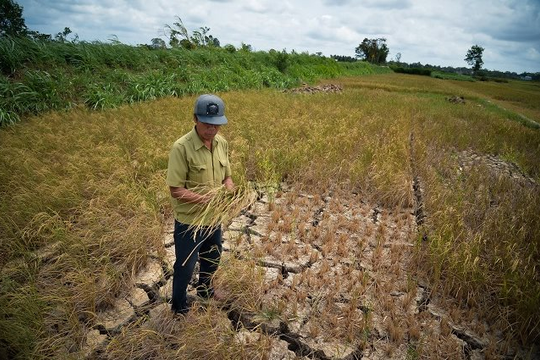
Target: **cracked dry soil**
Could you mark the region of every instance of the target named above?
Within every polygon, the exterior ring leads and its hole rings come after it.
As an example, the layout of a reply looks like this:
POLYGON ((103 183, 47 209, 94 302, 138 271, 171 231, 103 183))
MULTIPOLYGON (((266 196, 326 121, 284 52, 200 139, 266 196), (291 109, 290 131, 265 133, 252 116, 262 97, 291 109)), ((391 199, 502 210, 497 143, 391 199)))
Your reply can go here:
MULTIPOLYGON (((398 359, 433 358, 438 359, 531 358, 532 353, 525 349, 500 348, 497 344, 504 342, 505 332, 491 326, 471 309, 464 309, 451 299, 443 299, 432 294, 428 286, 417 278, 411 261, 414 249, 413 242, 420 238, 416 228, 425 220, 420 179, 415 176, 413 187, 415 203, 412 208, 387 208, 368 202, 357 194, 343 189, 335 189, 322 194, 308 194, 282 183, 282 190, 274 194, 260 193, 257 202, 224 228, 224 246, 223 261, 232 258, 253 263, 263 274, 263 301, 259 313, 240 312, 234 306, 224 303, 219 307, 236 333, 235 341, 243 345, 256 342, 261 334, 272 340, 267 354, 260 354, 263 359, 398 359)), ((98 315, 97 324, 87 335, 84 351, 86 358, 110 359, 109 345, 133 328, 147 328, 171 316, 168 302, 171 296, 172 268, 174 262, 173 223, 171 219, 164 234, 164 256, 153 255, 146 269, 138 274, 132 291, 126 298, 118 300, 114 309, 98 315)), ((492 156, 483 156, 470 152, 458 153, 460 171, 467 171, 474 166, 485 165, 496 175, 507 176, 525 186, 539 186, 514 165, 492 156)), ((191 301, 198 304, 191 285, 189 289, 191 301)), ((191 284, 196 283, 196 271, 191 284)))
MULTIPOLYGON (((489 328, 488 324, 449 301, 433 298, 428 287, 416 279, 409 266, 417 233, 418 212, 412 208, 386 208, 366 202, 357 194, 339 189, 320 195, 307 194, 284 185, 284 189, 273 196, 261 193, 256 203, 224 228, 224 262, 229 257, 254 262, 264 273, 264 296, 261 310, 272 316, 240 312, 224 303, 220 310, 225 312, 237 334, 237 341, 245 344, 255 340, 260 332, 272 339, 271 351, 264 357, 271 359, 395 359, 420 358, 483 359, 487 349, 495 344, 503 334, 489 328)), ((100 315, 99 325, 87 335, 86 358, 109 358, 106 346, 128 327, 140 327, 161 317, 170 316, 170 300, 174 251, 171 222, 164 236, 165 257, 152 259, 145 271, 139 274, 133 292, 125 299, 119 299, 116 310, 100 315)), ((508 356, 516 355, 510 350, 508 356)))

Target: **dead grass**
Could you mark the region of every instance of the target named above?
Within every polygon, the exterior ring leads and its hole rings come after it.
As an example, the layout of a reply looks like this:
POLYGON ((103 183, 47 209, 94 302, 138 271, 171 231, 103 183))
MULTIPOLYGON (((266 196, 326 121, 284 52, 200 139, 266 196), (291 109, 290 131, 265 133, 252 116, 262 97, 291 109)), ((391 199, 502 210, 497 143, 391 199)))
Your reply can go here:
POLYGON ((193 359, 199 358, 210 359, 235 359, 242 358, 263 359, 260 355, 269 352, 272 342, 268 337, 261 335, 244 338, 239 337, 226 315, 217 307, 208 307, 197 309, 188 316, 174 318, 166 308, 156 314, 141 326, 137 324, 124 330, 122 334, 114 339, 107 347, 107 354, 109 358, 118 359, 176 359, 180 358, 193 359))
MULTIPOLYGON (((275 245, 285 241, 297 258, 305 254, 311 263, 322 262, 323 268, 299 276, 298 286, 347 288, 362 295, 375 284, 363 270, 357 287, 345 281, 331 284, 328 275, 318 280, 313 274, 332 274, 338 258, 345 257, 353 239, 355 251, 364 252, 374 238, 372 265, 399 279, 400 248, 386 247, 385 238, 399 239, 398 231, 387 227, 383 213, 377 225, 371 221, 372 209, 360 206, 354 213, 338 202, 324 203, 328 190, 335 188, 386 209, 410 208, 416 201, 411 187, 414 176, 420 177, 428 222, 419 230, 429 239, 417 245, 416 266, 435 291, 457 298, 465 305, 504 314, 499 320, 505 331, 527 344, 537 339, 539 319, 540 201, 537 187, 522 186, 508 178, 493 175, 492 169, 479 167, 460 173, 456 153, 466 149, 510 159, 537 182, 540 178, 539 133, 507 118, 506 113, 486 109, 477 99, 488 97, 512 104, 514 112, 524 105, 527 115, 536 119, 538 93, 529 89, 513 90, 511 83, 488 88, 483 84, 454 82, 394 75, 340 80, 346 90, 340 94, 291 95, 266 90, 224 93, 231 122, 222 131, 229 142, 236 183, 252 180, 265 184, 278 184, 284 179, 315 195, 310 200, 297 194, 286 195, 279 205, 273 201, 281 196, 276 189, 267 205, 272 219, 266 230, 277 233, 252 254, 254 259, 268 255, 279 256, 275 245), (311 214, 325 206, 339 214, 332 219, 329 212, 323 212, 315 228, 297 208, 307 205, 311 214), (460 107, 443 100, 446 95, 464 95, 469 101, 460 107), (319 246, 321 250, 297 251, 294 241, 319 246), (354 238, 339 234, 342 228, 357 234, 354 238), (415 168, 410 163, 411 152, 416 158, 415 168), (525 90, 528 97, 518 101, 525 90), (352 222, 345 216, 358 216, 352 222)), ((193 98, 163 100, 96 114, 78 110, 67 113, 51 113, 0 131, 0 265, 2 269, 0 297, 0 330, 8 356, 33 357, 67 357, 81 349, 87 329, 93 325, 95 313, 108 307, 131 287, 133 275, 146 264, 150 254, 163 251, 160 238, 164 219, 172 215, 164 180, 169 145, 191 127, 190 116, 193 98), (36 258, 35 251, 54 249, 46 259, 36 258)), ((147 328, 132 327, 107 349, 116 357, 202 356, 208 358, 256 358, 268 350, 269 339, 263 336, 235 349, 235 331, 218 310, 209 310, 184 336, 165 318, 147 328), (198 331, 213 344, 205 351, 195 335, 198 331)), ((255 313, 263 311, 263 280, 253 264, 228 259, 216 279, 238 309, 255 313)), ((384 325, 396 345, 409 337, 418 342, 415 351, 421 356, 461 357, 457 344, 444 333, 445 345, 433 348, 424 343, 418 320, 393 317, 384 325)), ((362 327, 350 326, 361 317, 349 309, 328 319, 343 334, 353 330, 359 333, 346 337, 367 344, 372 321, 369 312, 361 316, 362 327)), ((414 292, 411 288, 400 301, 386 304, 389 312, 414 304, 414 292)), ((323 332, 312 321, 305 326, 315 338, 323 332)), ((302 289, 294 295, 300 302, 313 295, 302 289)), ((412 229, 406 214, 397 228, 412 229)), ((285 313, 286 305, 276 302, 270 306, 285 313)), ((388 347, 389 354, 400 354, 398 349, 388 347)), ((344 275, 360 270, 341 270, 344 275)), ((384 284, 379 295, 384 302, 384 284)))

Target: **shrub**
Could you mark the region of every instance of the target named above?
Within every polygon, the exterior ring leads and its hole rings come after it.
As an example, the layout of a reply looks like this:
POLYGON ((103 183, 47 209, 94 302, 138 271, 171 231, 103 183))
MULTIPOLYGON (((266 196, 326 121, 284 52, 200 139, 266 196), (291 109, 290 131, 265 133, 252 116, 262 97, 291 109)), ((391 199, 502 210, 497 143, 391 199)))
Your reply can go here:
POLYGON ((281 52, 276 52, 276 54, 274 60, 276 68, 280 71, 280 72, 285 73, 289 65, 289 61, 288 60, 289 57, 285 50, 281 52))
POLYGON ((431 76, 431 70, 427 69, 415 68, 410 68, 396 67, 391 69, 397 73, 402 73, 415 75, 430 76, 431 76))

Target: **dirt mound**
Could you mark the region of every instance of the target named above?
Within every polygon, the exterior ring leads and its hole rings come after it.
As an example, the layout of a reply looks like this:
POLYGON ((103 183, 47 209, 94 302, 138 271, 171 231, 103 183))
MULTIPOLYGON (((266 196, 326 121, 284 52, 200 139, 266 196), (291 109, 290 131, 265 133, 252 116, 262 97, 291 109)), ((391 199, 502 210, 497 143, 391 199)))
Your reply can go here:
POLYGON ((525 186, 539 186, 534 179, 520 169, 518 165, 510 161, 506 161, 495 155, 484 154, 480 154, 470 150, 466 150, 458 153, 459 171, 470 172, 473 167, 478 166, 485 166, 492 172, 494 176, 503 176, 511 179, 525 186))
POLYGON ((306 84, 304 84, 300 87, 284 90, 284 92, 289 93, 316 93, 320 92, 329 93, 339 93, 343 90, 342 86, 334 84, 325 84, 317 86, 310 86, 306 84))
POLYGON ((447 97, 446 100, 452 103, 457 104, 465 104, 465 100, 464 97, 458 96, 450 96, 452 97, 447 97))

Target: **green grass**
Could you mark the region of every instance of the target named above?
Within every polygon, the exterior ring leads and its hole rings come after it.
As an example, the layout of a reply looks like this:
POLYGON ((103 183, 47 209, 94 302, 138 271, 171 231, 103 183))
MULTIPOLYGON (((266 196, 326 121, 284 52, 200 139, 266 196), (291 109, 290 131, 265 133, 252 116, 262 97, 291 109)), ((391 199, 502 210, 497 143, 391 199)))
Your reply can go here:
POLYGON ((438 71, 433 71, 431 74, 432 77, 445 80, 451 80, 468 81, 472 82, 476 80, 472 77, 472 76, 453 73, 442 72, 438 71))
POLYGON ((67 110, 82 104, 93 110, 99 110, 116 107, 122 104, 150 100, 170 96, 174 97, 205 92, 217 92, 233 90, 271 88, 284 89, 306 82, 310 83, 323 78, 333 78, 337 76, 368 74, 389 71, 366 63, 342 64, 331 59, 302 53, 229 51, 221 48, 200 48, 189 50, 181 48, 152 50, 146 47, 135 47, 122 44, 99 43, 40 42, 24 38, 2 37, 0 43, 0 126, 14 124, 22 117, 51 110, 67 110))
MULTIPOLYGON (((530 95, 520 109, 533 106, 540 93, 516 83, 500 84, 472 83, 395 74, 382 74, 365 77, 334 78, 346 90, 333 94, 288 94, 271 89, 219 91, 227 105, 228 124, 221 131, 229 141, 234 179, 269 183, 286 179, 317 195, 332 186, 346 184, 365 198, 383 206, 405 208, 413 206, 411 150, 417 162, 414 169, 422 182, 428 222, 419 230, 428 235, 428 243, 418 242, 418 268, 435 292, 456 298, 467 306, 476 306, 481 317, 495 321, 516 340, 531 344, 538 336, 540 237, 539 190, 524 186, 504 176, 495 176, 486 166, 479 166, 466 173, 459 173, 459 154, 466 150, 512 160, 533 179, 540 180, 540 139, 538 131, 510 119, 507 113, 484 107, 479 99, 499 97, 498 103, 509 102, 524 90, 530 95), (445 96, 463 94, 466 104, 450 104, 445 96), (492 314, 505 314, 494 320, 492 314)), ((0 346, 10 358, 76 357, 87 331, 94 325, 96 312, 107 308, 131 288, 133 274, 145 265, 151 252, 161 250, 161 229, 171 213, 165 179, 169 146, 192 127, 191 112, 195 97, 188 95, 133 103, 98 112, 82 108, 59 112, 48 112, 0 131, 0 267, 0 346), (48 249, 51 253, 47 260, 40 259, 35 251, 48 249)), ((186 354, 202 354, 200 347, 181 347, 189 343, 176 328, 163 328, 159 322, 151 332, 134 329, 132 338, 126 333, 109 347, 110 355, 122 357, 131 348, 144 353, 166 345, 170 339, 186 354)), ((238 300, 238 307, 252 310, 260 305, 257 292, 260 275, 243 270, 239 264, 227 264, 222 275, 238 300)), ((162 80, 160 72, 136 75, 125 69, 106 75, 115 78, 111 88, 162 80)), ((214 356, 240 356, 238 351, 215 339, 214 356)), ((97 88, 96 97, 115 103, 114 90, 97 88)), ((199 61, 213 62, 209 52, 189 53, 199 61)), ((219 316, 210 328, 229 330, 219 316)), ((223 86, 208 79, 192 78, 205 86, 223 86)), ((141 99, 159 98, 139 86, 141 99)), ((179 79, 194 74, 191 70, 177 75, 179 79)), ((268 81, 280 77, 271 70, 268 81)), ((262 73, 248 70, 256 80, 262 73)), ((298 71, 291 62, 289 71, 298 71)), ((45 84, 48 76, 40 74, 45 84)))

